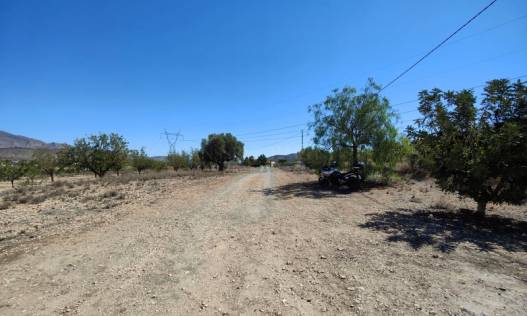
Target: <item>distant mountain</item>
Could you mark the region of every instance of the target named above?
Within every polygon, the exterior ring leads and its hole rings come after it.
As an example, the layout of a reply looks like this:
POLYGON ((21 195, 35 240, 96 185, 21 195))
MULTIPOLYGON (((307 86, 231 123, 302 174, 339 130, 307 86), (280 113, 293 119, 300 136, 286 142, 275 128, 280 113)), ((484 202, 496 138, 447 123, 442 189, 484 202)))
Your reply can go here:
POLYGON ((19 160, 24 160, 31 159, 32 154, 34 150, 39 149, 44 149, 54 151, 60 150, 66 146, 66 144, 53 143, 46 143, 42 141, 24 136, 11 134, 4 131, 0 131, 0 159, 19 160))
POLYGON ((274 161, 285 160, 289 162, 291 162, 297 160, 298 156, 298 153, 290 153, 292 154, 282 155, 276 155, 268 157, 269 160, 274 161))

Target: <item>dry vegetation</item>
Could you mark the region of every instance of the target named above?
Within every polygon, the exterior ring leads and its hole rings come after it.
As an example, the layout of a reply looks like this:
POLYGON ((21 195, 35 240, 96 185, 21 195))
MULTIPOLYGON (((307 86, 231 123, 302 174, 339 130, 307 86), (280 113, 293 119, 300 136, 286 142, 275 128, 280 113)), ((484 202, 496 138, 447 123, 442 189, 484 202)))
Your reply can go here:
POLYGON ((439 191, 432 181, 406 179, 390 184, 369 183, 360 191, 320 189, 315 176, 300 170, 288 171, 259 169, 222 174, 214 172, 132 174, 98 180, 86 176, 62 179, 54 183, 1 190, 3 208, 0 212, 0 256, 5 284, 0 289, 0 314, 19 315, 24 310, 29 314, 262 314, 267 315, 310 314, 334 314, 469 315, 490 314, 521 315, 527 302, 527 215, 523 206, 491 205, 486 219, 474 219, 474 201, 439 191))

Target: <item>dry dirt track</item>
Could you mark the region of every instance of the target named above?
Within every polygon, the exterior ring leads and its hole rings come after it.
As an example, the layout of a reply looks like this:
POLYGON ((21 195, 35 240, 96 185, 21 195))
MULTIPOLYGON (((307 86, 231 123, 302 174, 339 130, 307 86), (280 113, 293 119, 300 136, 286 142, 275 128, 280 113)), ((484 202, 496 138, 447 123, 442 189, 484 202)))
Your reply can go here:
MULTIPOLYGON (((522 315, 527 305, 527 263, 525 233, 512 222, 513 235, 488 236, 475 240, 467 228, 451 227, 446 231, 422 232, 412 226, 414 217, 392 210, 430 204, 425 193, 409 202, 407 193, 385 188, 347 194, 326 193, 305 184, 312 176, 267 169, 261 169, 254 172, 227 176, 185 187, 176 187, 152 205, 144 207, 129 205, 127 215, 100 226, 36 242, 33 250, 1 263, 0 315, 49 315, 54 314, 109 315, 268 314, 296 315, 327 314, 476 315, 483 314, 522 315), (515 247, 508 243, 515 238, 515 247)), ((423 217, 430 229, 440 224, 441 219, 430 215, 423 217)))

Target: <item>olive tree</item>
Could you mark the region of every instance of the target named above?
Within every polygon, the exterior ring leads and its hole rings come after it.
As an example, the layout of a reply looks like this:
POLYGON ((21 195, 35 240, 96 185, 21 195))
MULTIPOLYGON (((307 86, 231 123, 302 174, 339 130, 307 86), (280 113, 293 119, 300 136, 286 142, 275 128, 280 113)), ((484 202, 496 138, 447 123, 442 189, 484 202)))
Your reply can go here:
POLYGON ((484 216, 488 202, 521 204, 527 197, 527 90, 524 84, 520 82, 512 83, 505 79, 489 81, 484 89, 481 106, 476 108, 476 98, 472 90, 450 91, 443 91, 439 89, 425 90, 419 93, 419 110, 422 117, 415 122, 417 126, 408 128, 408 132, 416 146, 422 165, 426 167, 442 189, 472 198, 477 202, 477 214, 484 216))
POLYGON ((216 163, 220 171, 224 170, 226 160, 227 161, 243 159, 243 150, 244 146, 242 142, 238 141, 235 136, 229 133, 223 133, 219 134, 210 134, 207 139, 203 139, 201 149, 203 162, 216 163))

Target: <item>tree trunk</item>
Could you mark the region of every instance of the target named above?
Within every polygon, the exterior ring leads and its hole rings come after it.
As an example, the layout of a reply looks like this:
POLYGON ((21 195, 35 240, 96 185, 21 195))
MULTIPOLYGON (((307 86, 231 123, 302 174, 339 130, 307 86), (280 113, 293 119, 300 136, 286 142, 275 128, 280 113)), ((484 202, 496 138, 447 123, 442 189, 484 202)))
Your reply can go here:
POLYGON ((219 162, 218 165, 219 171, 223 171, 224 169, 224 162, 219 162))
POLYGON ((14 180, 10 180, 12 187, 13 189, 14 187, 14 180))
POLYGON ((356 164, 357 162, 358 164, 358 150, 357 145, 353 144, 355 145, 352 145, 352 166, 356 164))
POLYGON ((54 173, 50 173, 51 182, 54 182, 54 173))
POLYGON ((477 204, 477 208, 476 215, 481 216, 481 217, 485 216, 487 201, 478 201, 477 204))

